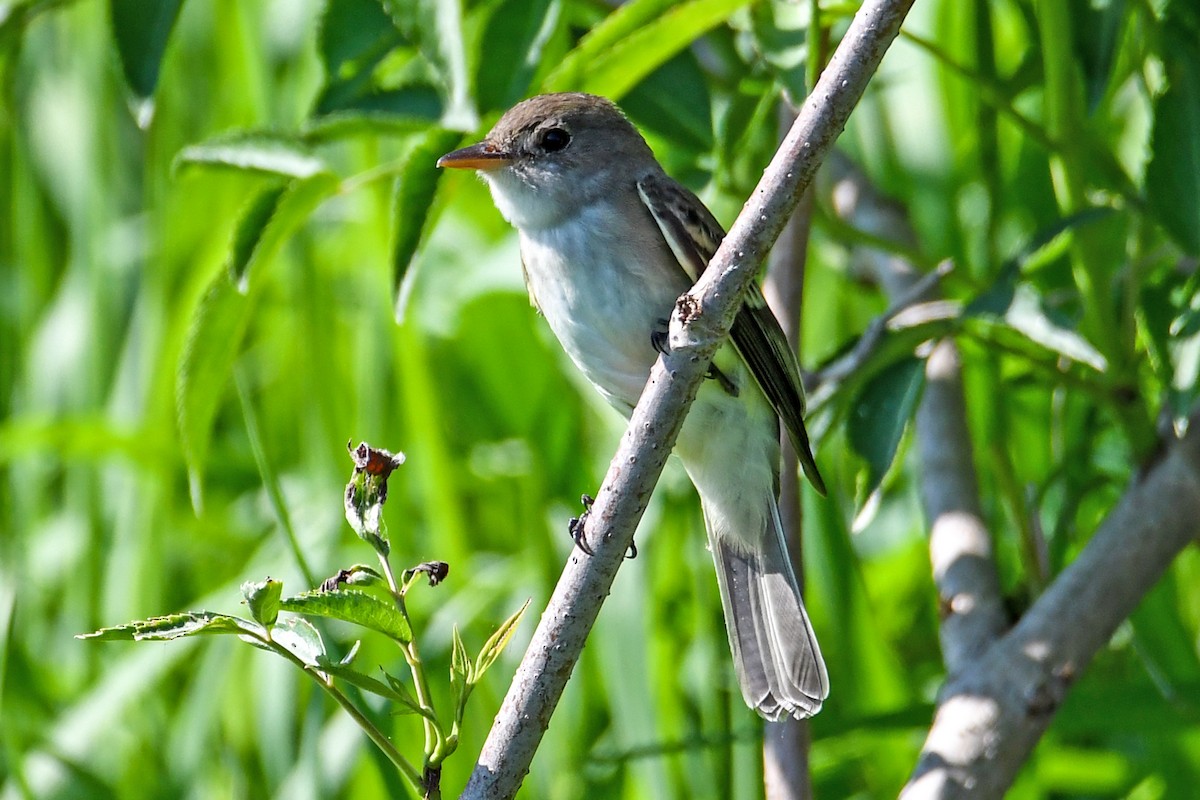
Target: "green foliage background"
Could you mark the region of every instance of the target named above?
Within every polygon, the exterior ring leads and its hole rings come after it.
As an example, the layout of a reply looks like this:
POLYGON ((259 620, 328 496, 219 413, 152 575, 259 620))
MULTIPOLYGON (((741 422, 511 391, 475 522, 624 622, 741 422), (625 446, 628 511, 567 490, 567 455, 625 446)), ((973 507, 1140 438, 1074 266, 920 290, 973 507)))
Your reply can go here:
MULTIPOLYGON (((435 558, 452 564, 448 582, 413 599, 432 674, 447 674, 453 623, 474 650, 526 597, 543 606, 570 548, 564 523, 601 477, 622 426, 580 383, 524 297, 514 236, 471 176, 436 174, 436 156, 482 131, 512 102, 543 89, 586 89, 619 99, 673 174, 698 189, 728 224, 774 149, 780 87, 802 94, 805 75, 845 27, 852 5, 635 0, 614 11, 598 0, 167 2, 37 0, 0 4, 0 798, 366 797, 407 792, 345 716, 289 666, 231 640, 122 646, 76 642, 73 634, 167 611, 202 608, 236 613, 239 583, 271 574, 293 592, 307 587, 287 530, 319 577, 366 556, 340 516, 348 437, 407 452, 387 509, 397 566, 435 558)), ((841 142, 880 188, 906 204, 917 241, 892 244, 926 267, 948 257, 957 267, 945 290, 966 308, 959 335, 981 486, 1007 589, 1018 612, 1085 543, 1167 429, 1194 408, 1200 349, 1200 11, 1187 0, 920 1, 841 142)), ((541 798, 759 797, 759 723, 736 696, 697 500, 677 467, 667 472, 638 538, 641 556, 624 567, 532 769, 523 795, 541 798)), ((881 397, 912 347, 825 408, 818 457, 834 491, 828 502, 809 497, 805 537, 811 612, 829 664, 834 693, 813 726, 813 779, 819 797, 890 797, 903 784, 919 750, 942 674, 914 453, 868 446, 904 421, 881 397), (864 505, 867 475, 884 476, 877 503, 864 505)), ((1190 797, 1200 783, 1200 557, 1186 552, 1079 682, 1012 792, 1012 797, 1190 797)), ((877 289, 857 281, 848 247, 869 242, 819 203, 807 280, 803 362, 811 368, 836 355, 887 305, 877 289)), ((462 752, 447 764, 444 787, 461 788, 537 616, 533 614, 471 700, 462 752)), ((419 754, 420 729, 410 716, 390 722, 400 750, 419 754)), ((399 656, 368 638, 357 663, 397 665, 399 656)))

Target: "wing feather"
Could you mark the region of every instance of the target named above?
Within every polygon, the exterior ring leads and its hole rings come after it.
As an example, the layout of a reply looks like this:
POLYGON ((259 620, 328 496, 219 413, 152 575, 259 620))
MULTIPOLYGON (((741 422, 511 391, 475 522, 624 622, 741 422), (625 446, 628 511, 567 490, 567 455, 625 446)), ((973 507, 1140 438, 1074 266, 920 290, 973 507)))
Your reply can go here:
MULTIPOLYGON (((758 286, 752 284, 731 328, 731 341, 787 429, 805 474, 819 492, 825 495, 826 489, 815 462, 803 419, 805 404, 798 362, 777 320, 770 310, 758 286)), ((694 282, 699 278, 724 238, 724 231, 702 202, 690 191, 664 175, 649 175, 638 182, 639 193, 683 270, 694 282)))

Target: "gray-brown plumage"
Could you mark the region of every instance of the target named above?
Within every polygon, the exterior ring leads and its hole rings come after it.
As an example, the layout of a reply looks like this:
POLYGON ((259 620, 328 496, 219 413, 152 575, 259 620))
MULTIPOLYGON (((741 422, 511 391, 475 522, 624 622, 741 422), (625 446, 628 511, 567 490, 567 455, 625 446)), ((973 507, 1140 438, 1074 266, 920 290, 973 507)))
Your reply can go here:
MULTIPOLYGON (((487 182, 499 210, 520 232, 522 259, 529 293, 572 360, 613 406, 629 416, 656 357, 652 335, 671 312, 675 301, 703 272, 725 233, 696 196, 667 177, 637 130, 609 100, 585 94, 556 94, 531 98, 507 112, 482 142, 443 156, 441 166, 476 169, 487 182)), ((722 347, 714 359, 716 379, 701 386, 675 448, 700 495, 739 684, 746 702, 767 719, 812 716, 828 694, 828 677, 787 556, 776 503, 779 461, 778 421, 782 418, 810 481, 823 494, 825 490, 803 425, 804 401, 796 358, 756 287, 735 319, 729 347, 722 347)))

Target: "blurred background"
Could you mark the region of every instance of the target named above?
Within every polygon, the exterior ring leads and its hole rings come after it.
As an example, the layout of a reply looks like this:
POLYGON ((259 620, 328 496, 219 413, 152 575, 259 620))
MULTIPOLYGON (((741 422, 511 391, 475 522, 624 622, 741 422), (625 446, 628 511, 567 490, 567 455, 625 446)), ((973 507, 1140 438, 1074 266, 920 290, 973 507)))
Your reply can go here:
MULTIPOLYGON (((434 170, 437 155, 479 137, 511 103, 542 90, 583 89, 618 99, 671 173, 697 191, 728 226, 773 152, 786 99, 798 102, 855 11, 855 3, 635 0, 616 9, 601 0, 215 0, 146 4, 127 0, 0 1, 0 798, 169 798, 410 796, 350 720, 290 665, 229 638, 131 645, 77 641, 74 634, 184 608, 241 613, 239 584, 273 575, 292 593, 370 555, 342 519, 347 439, 406 452, 386 509, 396 567, 439 558, 452 566, 443 586, 416 590, 411 606, 429 670, 444 686, 453 624, 473 650, 528 597, 533 605, 510 648, 471 699, 462 748, 447 764, 442 786, 458 793, 571 545, 565 523, 601 479, 623 425, 577 377, 526 298, 515 238, 476 178, 434 170)), ((906 215, 912 230, 892 238, 866 232, 816 193, 805 277, 801 363, 814 370, 844 352, 889 302, 853 257, 865 247, 903 256, 922 269, 951 260, 944 292, 966 310, 956 324, 983 503, 1013 614, 1019 613, 1087 541, 1156 444, 1194 405, 1200 356, 1200 11, 1184 0, 1075 0, 1059 3, 920 0, 839 143, 844 154, 906 215)), ((812 775, 817 797, 894 797, 914 766, 943 674, 919 489, 921 466, 906 429, 920 386, 906 402, 885 391, 914 347, 881 356, 816 409, 817 456, 832 496, 804 498, 808 599, 834 689, 813 725, 812 775)), ((522 791, 528 798, 759 798, 762 726, 737 695, 697 498, 677 464, 669 467, 557 713, 522 791)), ((1187 798, 1200 783, 1200 555, 1187 551, 1077 684, 1010 794, 1013 798, 1187 798)), ((402 715, 387 722, 400 751, 419 759, 420 724, 402 715)), ((357 664, 400 667, 396 651, 367 636, 357 664)), ((350 649, 352 631, 334 627, 333 652, 350 649)))

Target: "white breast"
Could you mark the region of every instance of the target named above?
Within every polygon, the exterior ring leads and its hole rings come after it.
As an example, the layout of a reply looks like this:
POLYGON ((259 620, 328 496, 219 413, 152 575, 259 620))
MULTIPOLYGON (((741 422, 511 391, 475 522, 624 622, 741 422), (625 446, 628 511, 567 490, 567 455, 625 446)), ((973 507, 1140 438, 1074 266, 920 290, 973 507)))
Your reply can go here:
POLYGON ((531 294, 573 362, 617 409, 628 415, 641 392, 656 354, 651 343, 651 332, 670 316, 676 297, 687 289, 687 281, 652 220, 638 203, 633 219, 619 220, 609 202, 591 203, 569 219, 553 227, 521 231, 521 250, 531 294))

